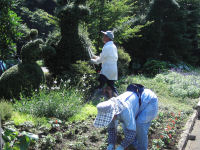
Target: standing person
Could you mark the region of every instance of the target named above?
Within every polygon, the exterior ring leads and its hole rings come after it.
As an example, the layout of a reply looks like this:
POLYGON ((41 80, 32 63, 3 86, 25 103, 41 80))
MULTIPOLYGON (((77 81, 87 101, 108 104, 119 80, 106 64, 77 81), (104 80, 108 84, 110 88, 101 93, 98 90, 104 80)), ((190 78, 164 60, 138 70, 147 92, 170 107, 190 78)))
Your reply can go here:
POLYGON ((117 66, 118 54, 117 49, 113 41, 114 39, 114 35, 112 31, 107 31, 105 32, 101 31, 103 34, 104 35, 102 41, 103 39, 104 44, 105 44, 100 55, 101 56, 93 56, 93 59, 91 59, 91 63, 98 64, 102 63, 102 66, 99 79, 100 84, 98 88, 98 89, 102 90, 103 86, 107 83, 108 86, 112 89, 114 97, 115 96, 119 95, 118 94, 117 90, 114 84, 114 83, 118 78, 118 71, 117 66))
POLYGON ((123 129, 125 136, 124 140, 121 143, 116 149, 117 150, 125 150, 129 145, 133 145, 137 150, 147 150, 148 146, 148 130, 150 126, 152 120, 156 117, 158 110, 158 99, 156 95, 150 90, 145 88, 141 85, 136 84, 132 84, 127 87, 127 91, 117 97, 114 97, 106 101, 99 103, 97 106, 98 113, 94 122, 94 126, 98 128, 101 127, 108 127, 108 144, 107 150, 115 150, 115 146, 116 142, 117 132, 118 121, 122 122, 123 129))

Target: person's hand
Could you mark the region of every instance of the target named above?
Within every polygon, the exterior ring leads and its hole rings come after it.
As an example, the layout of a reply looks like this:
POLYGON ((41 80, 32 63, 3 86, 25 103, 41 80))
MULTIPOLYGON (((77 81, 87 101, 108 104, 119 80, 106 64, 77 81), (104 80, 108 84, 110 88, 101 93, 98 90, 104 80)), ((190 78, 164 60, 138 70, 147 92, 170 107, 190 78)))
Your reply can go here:
POLYGON ((118 150, 124 150, 124 148, 120 145, 115 149, 118 150))
POLYGON ((113 144, 109 144, 106 150, 114 150, 114 145, 113 144))
POLYGON ((91 58, 90 63, 95 64, 95 60, 93 58, 92 60, 91 58))
POLYGON ((96 59, 98 57, 96 55, 92 54, 91 58, 92 56, 92 59, 96 59))

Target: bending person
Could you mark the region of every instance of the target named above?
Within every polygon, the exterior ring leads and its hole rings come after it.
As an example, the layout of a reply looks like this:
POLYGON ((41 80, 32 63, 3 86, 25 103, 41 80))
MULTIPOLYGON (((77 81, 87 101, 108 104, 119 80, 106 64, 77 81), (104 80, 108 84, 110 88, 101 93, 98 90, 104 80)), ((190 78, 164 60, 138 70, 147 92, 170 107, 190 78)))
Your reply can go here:
POLYGON ((116 139, 117 137, 117 130, 118 122, 121 122, 122 124, 125 136, 124 140, 121 143, 116 149, 117 150, 123 150, 129 146, 129 145, 133 145, 137 150, 147 150, 148 146, 148 130, 150 126, 152 120, 156 117, 158 110, 158 99, 154 92, 148 89, 143 88, 143 86, 136 84, 132 84, 128 86, 128 87, 126 92, 122 94, 117 97, 114 97, 106 101, 99 103, 97 106, 98 113, 94 122, 94 126, 98 128, 101 127, 108 127, 108 144, 107 150, 115 150, 116 139))

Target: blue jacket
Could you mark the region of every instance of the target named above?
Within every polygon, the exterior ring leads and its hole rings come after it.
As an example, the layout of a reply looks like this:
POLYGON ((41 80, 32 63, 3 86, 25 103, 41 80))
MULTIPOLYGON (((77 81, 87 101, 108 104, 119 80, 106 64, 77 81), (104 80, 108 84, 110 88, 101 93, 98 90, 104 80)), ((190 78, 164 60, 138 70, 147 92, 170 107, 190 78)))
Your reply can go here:
POLYGON ((124 128, 130 130, 136 131, 136 122, 139 123, 146 123, 150 122, 156 117, 158 110, 158 99, 156 95, 152 91, 148 89, 144 89, 144 90, 141 96, 141 105, 139 108, 139 99, 137 95, 135 93, 128 91, 118 96, 117 99, 126 103, 126 107, 117 117, 117 121, 118 119, 121 123, 122 122, 124 128))

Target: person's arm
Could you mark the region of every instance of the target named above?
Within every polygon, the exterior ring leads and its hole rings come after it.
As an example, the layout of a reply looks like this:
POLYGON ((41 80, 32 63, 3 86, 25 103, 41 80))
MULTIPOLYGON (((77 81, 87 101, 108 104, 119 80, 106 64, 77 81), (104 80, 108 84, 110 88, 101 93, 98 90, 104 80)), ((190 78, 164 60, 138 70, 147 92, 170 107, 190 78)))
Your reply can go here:
POLYGON ((118 117, 121 121, 123 124, 123 129, 125 137, 123 141, 121 143, 117 148, 116 150, 123 150, 129 146, 129 145, 133 143, 136 136, 136 126, 135 119, 133 114, 131 115, 128 110, 129 109, 125 109, 118 117))
POLYGON ((136 131, 125 129, 124 131, 125 137, 121 144, 118 146, 116 150, 123 150, 129 146, 131 144, 132 144, 136 136, 136 131))
POLYGON ((109 146, 108 144, 107 150, 114 150, 115 145, 117 136, 117 126, 118 122, 119 121, 115 120, 113 121, 112 121, 108 127, 108 142, 109 146))
POLYGON ((108 47, 104 47, 101 54, 99 55, 101 56, 96 56, 95 59, 91 59, 91 62, 95 64, 99 64, 103 62, 106 58, 107 57, 109 56, 109 51, 108 47))

